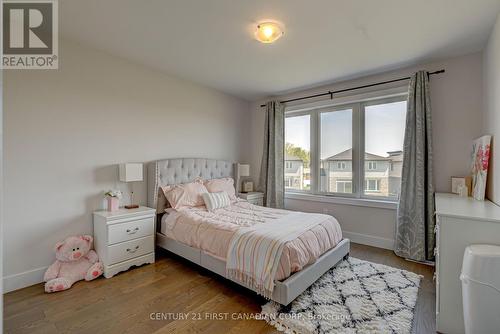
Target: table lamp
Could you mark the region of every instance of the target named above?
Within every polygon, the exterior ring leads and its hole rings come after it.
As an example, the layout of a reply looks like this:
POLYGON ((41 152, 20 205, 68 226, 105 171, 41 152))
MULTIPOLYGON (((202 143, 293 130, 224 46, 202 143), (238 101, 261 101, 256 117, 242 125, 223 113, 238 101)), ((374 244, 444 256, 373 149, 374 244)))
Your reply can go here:
POLYGON ((132 182, 131 187, 130 204, 125 206, 126 209, 132 209, 137 208, 140 206, 133 203, 133 182, 143 181, 143 163, 124 163, 119 165, 119 177, 120 181, 130 183, 128 182, 132 182))
MULTIPOLYGON (((250 165, 248 164, 238 164, 238 177, 246 177, 250 176, 250 165)), ((248 192, 253 190, 253 183, 247 181, 245 185, 245 181, 242 182, 243 186, 241 187, 242 191, 240 192, 248 192)), ((241 185, 242 184, 238 185, 241 186, 241 185)))

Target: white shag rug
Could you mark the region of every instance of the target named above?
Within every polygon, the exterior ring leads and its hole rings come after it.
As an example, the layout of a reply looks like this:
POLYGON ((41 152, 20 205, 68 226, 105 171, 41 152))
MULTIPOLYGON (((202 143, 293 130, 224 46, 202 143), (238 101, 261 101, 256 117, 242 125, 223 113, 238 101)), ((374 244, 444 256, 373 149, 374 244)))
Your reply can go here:
POLYGON ((273 302, 263 305, 261 314, 266 321, 281 331, 288 333, 393 333, 403 334, 411 332, 412 324, 421 276, 411 272, 350 257, 327 272, 291 303, 286 307, 273 302))

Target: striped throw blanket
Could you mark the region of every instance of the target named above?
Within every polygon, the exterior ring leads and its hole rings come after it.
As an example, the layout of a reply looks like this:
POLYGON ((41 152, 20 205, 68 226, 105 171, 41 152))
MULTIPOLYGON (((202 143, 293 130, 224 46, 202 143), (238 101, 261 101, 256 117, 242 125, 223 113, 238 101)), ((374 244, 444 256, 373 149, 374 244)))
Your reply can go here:
POLYGON ((286 243, 295 239, 308 230, 314 227, 325 220, 325 215, 297 212, 293 212, 271 222, 259 224, 250 227, 242 228, 236 231, 230 242, 226 264, 226 273, 227 277, 243 284, 267 298, 271 298, 275 285, 275 276, 278 269, 283 249, 286 243))

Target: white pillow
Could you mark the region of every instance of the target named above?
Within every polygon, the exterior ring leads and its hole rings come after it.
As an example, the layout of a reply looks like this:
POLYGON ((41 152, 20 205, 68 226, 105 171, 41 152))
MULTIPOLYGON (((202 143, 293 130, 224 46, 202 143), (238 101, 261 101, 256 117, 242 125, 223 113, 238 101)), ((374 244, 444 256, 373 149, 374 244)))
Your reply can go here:
POLYGON ((208 211, 213 211, 213 210, 230 206, 231 202, 231 201, 227 192, 222 191, 222 192, 203 193, 202 196, 206 207, 208 211))

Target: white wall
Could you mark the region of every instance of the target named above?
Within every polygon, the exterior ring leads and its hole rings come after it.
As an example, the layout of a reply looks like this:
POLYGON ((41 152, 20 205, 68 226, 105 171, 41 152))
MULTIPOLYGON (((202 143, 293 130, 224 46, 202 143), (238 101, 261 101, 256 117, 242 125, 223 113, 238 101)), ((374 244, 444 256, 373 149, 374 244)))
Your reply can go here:
POLYGON ((483 124, 484 128, 484 133, 492 135, 491 156, 487 188, 487 197, 500 206, 500 156, 499 158, 500 150, 496 145, 500 145, 498 138, 500 137, 500 13, 492 31, 486 48, 484 52, 484 109, 485 111, 483 124))
MULTIPOLYGON (((40 281, 45 268, 54 260, 53 244, 71 234, 92 233, 92 212, 101 207, 103 191, 119 185, 116 164, 129 161, 142 162, 171 157, 206 157, 238 161, 247 160, 249 111, 248 103, 213 90, 162 74, 156 71, 63 40, 60 46, 60 70, 7 71, 4 78, 5 152, 5 172, 4 280, 6 291, 40 281)), ((141 204, 146 204, 146 181, 136 187, 136 198, 141 204)))
MULTIPOLYGON (((421 65, 347 81, 341 82, 312 89, 279 96, 275 98, 280 100, 333 90, 352 87, 396 78, 405 77, 420 69, 431 71, 446 69, 445 73, 437 75, 431 77, 431 98, 433 122, 434 166, 434 176, 437 192, 449 192, 451 188, 450 176, 467 175, 469 168, 469 157, 472 140, 482 134, 482 53, 478 53, 421 65)), ((391 244, 393 239, 396 219, 396 213, 394 209, 371 208, 362 208, 341 204, 329 204, 298 200, 286 200, 286 208, 297 210, 323 212, 325 208, 333 215, 339 219, 344 231, 353 236, 355 241, 361 241, 372 240, 374 244, 384 247, 391 244)), ((260 168, 263 141, 264 113, 260 105, 264 100, 252 104, 253 115, 252 124, 252 167, 257 173, 260 168)))

